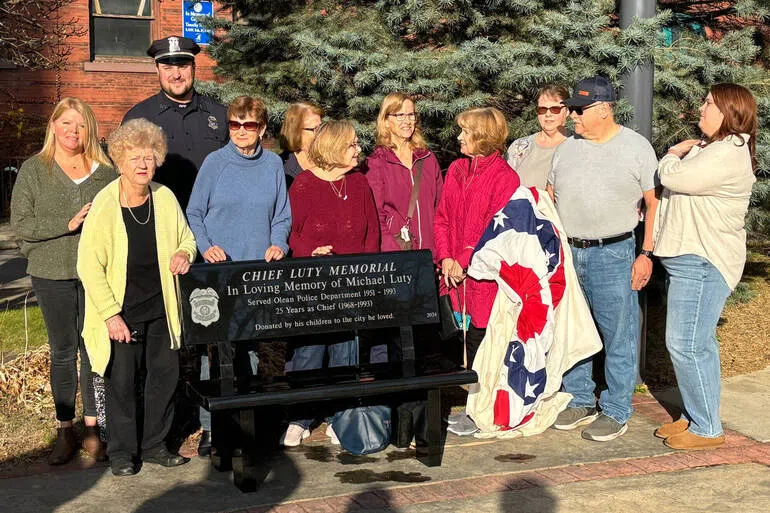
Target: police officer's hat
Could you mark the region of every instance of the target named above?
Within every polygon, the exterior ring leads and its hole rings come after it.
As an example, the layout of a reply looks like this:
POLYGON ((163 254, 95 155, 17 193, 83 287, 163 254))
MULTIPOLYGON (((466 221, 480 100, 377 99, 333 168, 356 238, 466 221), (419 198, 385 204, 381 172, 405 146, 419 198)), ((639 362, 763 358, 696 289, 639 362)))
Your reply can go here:
POLYGON ((195 57, 200 51, 200 46, 191 39, 178 36, 172 36, 155 40, 147 50, 147 54, 154 59, 156 63, 173 64, 178 64, 193 61, 195 57))

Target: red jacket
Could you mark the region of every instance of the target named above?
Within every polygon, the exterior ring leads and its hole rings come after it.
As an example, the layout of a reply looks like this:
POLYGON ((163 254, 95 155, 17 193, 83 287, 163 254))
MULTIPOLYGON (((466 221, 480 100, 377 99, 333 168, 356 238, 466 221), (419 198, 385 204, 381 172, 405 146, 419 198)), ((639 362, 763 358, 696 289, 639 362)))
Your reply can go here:
POLYGON ((396 251, 400 249, 393 236, 399 234, 406 221, 411 194, 416 163, 421 160, 423 167, 419 193, 410 224, 410 231, 414 236, 417 249, 430 249, 435 254, 435 240, 433 231, 435 212, 442 192, 443 180, 439 164, 433 153, 426 149, 416 149, 413 153, 413 165, 411 170, 405 167, 398 158, 393 150, 379 145, 366 161, 365 170, 366 176, 373 193, 379 217, 381 240, 381 251, 396 251))
MULTIPOLYGON (((467 269, 474 249, 495 214, 507 204, 520 183, 518 174, 496 152, 486 157, 462 158, 454 161, 448 169, 443 193, 436 215, 434 229, 436 240, 436 258, 439 262, 448 257, 457 260, 463 268, 467 269)), ((466 311, 471 317, 471 323, 477 328, 486 328, 497 291, 497 283, 490 281, 478 281, 468 277, 465 281, 465 295, 466 311)), ((451 297, 455 310, 462 312, 463 284, 458 287, 459 296, 452 291, 451 297)), ((448 293, 441 280, 441 295, 448 293)))

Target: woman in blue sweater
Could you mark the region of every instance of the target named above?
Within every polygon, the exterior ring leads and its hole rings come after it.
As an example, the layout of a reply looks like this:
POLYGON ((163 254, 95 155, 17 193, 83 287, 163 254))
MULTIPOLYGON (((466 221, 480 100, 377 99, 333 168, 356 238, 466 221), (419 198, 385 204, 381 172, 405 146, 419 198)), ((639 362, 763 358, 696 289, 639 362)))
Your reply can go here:
MULTIPOLYGON (((264 260, 269 261, 282 259, 288 250, 288 238, 291 227, 291 213, 281 157, 261 147, 261 139, 265 132, 268 118, 266 106, 261 99, 241 95, 228 106, 228 119, 230 142, 224 147, 208 155, 204 161, 197 176, 186 211, 189 224, 195 236, 199 250, 206 262, 213 263, 227 261, 264 260)), ((198 453, 202 456, 210 454, 210 415, 201 408, 200 417, 203 433, 198 453)), ((250 371, 256 375, 257 357, 255 350, 249 350, 250 371)), ((204 356, 202 362, 201 379, 209 379, 209 359, 204 356)))

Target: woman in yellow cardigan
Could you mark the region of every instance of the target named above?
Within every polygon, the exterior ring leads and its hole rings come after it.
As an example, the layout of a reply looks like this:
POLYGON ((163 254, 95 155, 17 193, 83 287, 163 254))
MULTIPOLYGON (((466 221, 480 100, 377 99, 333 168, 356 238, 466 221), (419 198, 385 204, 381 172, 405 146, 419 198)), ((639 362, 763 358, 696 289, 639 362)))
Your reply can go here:
POLYGON ((133 475, 138 471, 138 459, 168 467, 184 464, 188 459, 168 451, 165 442, 173 416, 173 396, 179 373, 177 350, 180 344, 181 329, 173 276, 188 272, 196 250, 194 237, 171 190, 151 181, 157 166, 163 163, 167 149, 165 136, 161 128, 144 119, 128 121, 114 132, 109 138, 109 153, 121 175, 96 196, 84 225, 78 251, 77 270, 86 292, 85 314, 83 336, 93 370, 105 379, 107 425, 109 434, 107 450, 113 474, 117 476, 133 475), (144 419, 137 419, 135 390, 140 368, 147 368, 144 383, 144 419), (137 424, 143 421, 142 440, 137 440, 137 424))

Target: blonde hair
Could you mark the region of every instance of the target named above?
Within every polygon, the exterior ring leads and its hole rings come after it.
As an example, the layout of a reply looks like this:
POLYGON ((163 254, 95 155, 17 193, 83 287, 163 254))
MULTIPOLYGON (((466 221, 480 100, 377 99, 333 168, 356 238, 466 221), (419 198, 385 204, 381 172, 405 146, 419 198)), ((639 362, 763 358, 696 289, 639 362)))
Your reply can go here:
POLYGON ((456 122, 461 128, 470 131, 469 145, 474 153, 487 156, 496 151, 503 153, 505 149, 505 145, 508 134, 508 127, 503 113, 498 109, 491 107, 486 107, 466 110, 456 117, 456 122))
MULTIPOLYGON (((416 103, 414 99, 405 93, 399 92, 392 92, 384 98, 376 121, 375 138, 375 145, 390 148, 395 148, 395 144, 391 141, 391 132, 387 125, 387 121, 388 115, 395 113, 402 108, 403 104, 407 101, 411 101, 416 108, 416 103)), ((412 149, 422 149, 427 147, 419 122, 419 118, 415 117, 415 124, 414 131, 409 141, 409 143, 412 149)))
POLYGON ((308 155, 311 161, 320 168, 326 171, 329 171, 335 168, 342 168, 346 167, 350 164, 345 161, 345 155, 351 143, 355 138, 355 130, 352 124, 348 121, 330 121, 322 124, 313 141, 308 151, 308 155))
POLYGON ((46 165, 52 169, 56 146, 55 133, 52 127, 54 122, 58 120, 67 110, 74 109, 84 118, 85 126, 85 133, 82 138, 85 158, 89 166, 94 162, 111 167, 111 164, 98 141, 98 125, 94 113, 87 103, 77 98, 67 97, 57 103, 50 117, 47 127, 43 147, 38 154, 46 165))
POLYGON ((167 151, 167 146, 166 137, 163 129, 147 120, 143 118, 139 118, 130 120, 117 129, 109 136, 108 143, 108 153, 118 167, 123 158, 126 151, 131 148, 152 148, 156 163, 158 167, 162 165, 165 159, 167 151))
POLYGON ((283 149, 292 152, 296 152, 301 150, 303 130, 304 128, 304 118, 307 113, 315 114, 322 118, 325 114, 323 109, 317 105, 306 102, 298 102, 290 105, 286 111, 280 132, 280 144, 283 149))

